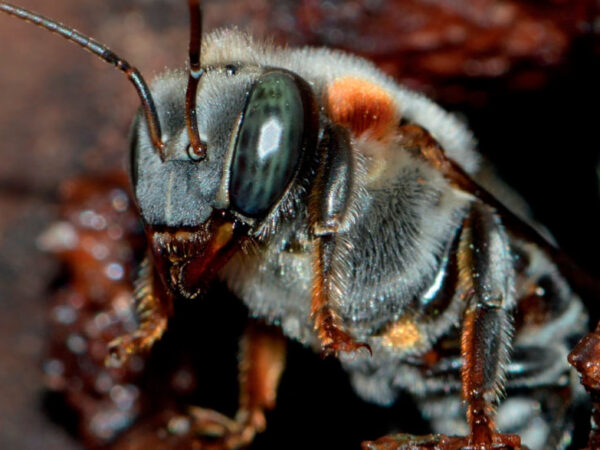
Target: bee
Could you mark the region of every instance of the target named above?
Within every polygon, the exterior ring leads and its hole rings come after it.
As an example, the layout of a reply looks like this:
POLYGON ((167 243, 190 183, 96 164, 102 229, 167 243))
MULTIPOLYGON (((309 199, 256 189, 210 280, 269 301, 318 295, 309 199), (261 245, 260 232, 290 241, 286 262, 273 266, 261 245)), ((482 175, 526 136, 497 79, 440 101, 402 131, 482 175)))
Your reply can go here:
POLYGON ((123 71, 138 93, 142 106, 132 125, 130 152, 131 185, 148 242, 147 254, 139 270, 135 292, 138 329, 111 342, 109 365, 121 365, 133 354, 149 350, 166 330, 175 301, 201 300, 211 282, 220 278, 245 304, 254 320, 242 340, 240 404, 234 419, 200 407, 192 411, 194 430, 199 434, 219 434, 226 448, 246 447, 266 425, 265 412, 273 408, 285 358, 285 335, 323 354, 338 357, 359 397, 382 406, 394 403, 400 392, 411 392, 435 435, 391 435, 362 445, 367 448, 521 448, 521 441, 531 449, 566 447, 569 440, 570 416, 579 391, 567 361, 570 343, 585 334, 587 315, 582 303, 560 270, 561 257, 517 195, 492 174, 476 151, 475 139, 463 123, 424 96, 394 82, 366 60, 339 51, 307 48, 289 49, 266 44, 231 28, 203 36, 200 1, 188 0, 191 21, 188 71, 165 71, 149 87, 137 69, 103 45, 63 25, 2 1, 0 10, 61 35, 123 71))

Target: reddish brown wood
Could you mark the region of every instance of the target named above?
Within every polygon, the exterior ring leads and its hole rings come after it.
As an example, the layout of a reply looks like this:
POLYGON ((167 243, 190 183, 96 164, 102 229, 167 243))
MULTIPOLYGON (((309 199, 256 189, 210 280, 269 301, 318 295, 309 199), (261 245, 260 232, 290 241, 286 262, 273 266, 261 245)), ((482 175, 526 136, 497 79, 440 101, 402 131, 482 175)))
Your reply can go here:
POLYGON ((592 414, 593 418, 592 422, 592 428, 589 435, 588 446, 589 449, 595 449, 600 448, 600 347, 600 325, 594 332, 590 333, 581 340, 570 354, 569 359, 570 364, 580 373, 582 384, 591 397, 593 405, 592 414))
POLYGON ((386 436, 375 441, 367 441, 362 443, 362 450, 527 450, 521 445, 519 436, 514 435, 495 435, 494 443, 473 445, 469 438, 450 437, 442 435, 436 435, 416 436, 405 434, 386 436))

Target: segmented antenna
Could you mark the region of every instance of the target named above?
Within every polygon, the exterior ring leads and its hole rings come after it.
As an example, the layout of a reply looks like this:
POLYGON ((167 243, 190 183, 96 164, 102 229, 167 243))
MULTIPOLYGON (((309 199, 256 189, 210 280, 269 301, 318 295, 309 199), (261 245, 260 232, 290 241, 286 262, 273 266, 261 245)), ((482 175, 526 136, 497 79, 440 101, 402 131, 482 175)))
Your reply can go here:
POLYGON ((153 145, 164 162, 165 156, 165 146, 161 138, 161 128, 155 105, 148 86, 137 68, 133 67, 125 60, 121 58, 105 46, 67 26, 22 8, 0 1, 0 11, 34 24, 51 32, 55 33, 76 44, 124 72, 135 88, 139 96, 147 125, 153 145))
POLYGON ((199 134, 196 113, 196 99, 198 83, 203 73, 200 65, 201 49, 202 23, 202 11, 199 0, 189 0, 190 26, 189 57, 189 71, 185 105, 185 120, 191 148, 199 161, 206 157, 207 147, 206 143, 201 141, 199 134))

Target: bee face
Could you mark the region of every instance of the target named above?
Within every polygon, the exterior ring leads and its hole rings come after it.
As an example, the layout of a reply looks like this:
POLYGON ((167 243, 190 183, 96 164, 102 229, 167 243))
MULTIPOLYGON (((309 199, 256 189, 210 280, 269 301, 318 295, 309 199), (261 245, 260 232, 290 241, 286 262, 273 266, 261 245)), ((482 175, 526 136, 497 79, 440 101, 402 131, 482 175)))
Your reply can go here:
POLYGON ((153 227, 191 227, 203 225, 215 210, 230 212, 243 222, 258 226, 271 214, 289 190, 305 161, 314 154, 318 124, 314 95, 306 82, 296 75, 286 70, 253 66, 238 68, 228 63, 217 67, 208 67, 202 77, 197 99, 200 136, 209 146, 208 158, 200 160, 191 152, 183 113, 185 77, 183 73, 170 75, 155 82, 153 88, 161 121, 164 125, 163 138, 166 145, 166 157, 163 162, 152 146, 144 122, 136 121, 131 148, 131 176, 141 214, 146 224, 153 227))
POLYGON ((207 158, 200 158, 192 151, 185 122, 183 94, 186 78, 184 73, 169 74, 156 81, 152 88, 163 133, 165 156, 163 160, 153 147, 145 122, 137 120, 133 128, 131 150, 131 178, 139 209, 156 257, 164 261, 171 275, 164 279, 172 291, 186 297, 196 297, 202 293, 207 282, 235 251, 246 236, 259 234, 266 226, 278 222, 283 210, 289 213, 289 205, 297 199, 315 155, 318 121, 316 98, 307 82, 292 72, 280 68, 249 64, 235 66, 232 61, 225 60, 204 68, 197 96, 198 133, 207 146, 207 158), (194 229, 195 233, 180 233, 181 229, 194 229), (212 267, 210 274, 198 267, 212 267))
POLYGON ((225 158, 232 144, 245 103, 248 91, 257 77, 257 73, 240 73, 231 77, 224 71, 214 70, 203 75, 198 97, 198 104, 212 106, 198 110, 198 126, 201 137, 210 143, 210 153, 204 161, 198 161, 188 149, 189 144, 184 115, 184 95, 187 76, 184 72, 157 79, 153 85, 159 116, 164 128, 163 137, 166 147, 165 162, 156 152, 148 135, 145 122, 139 120, 134 128, 131 150, 131 168, 134 191, 144 222, 149 225, 173 227, 180 226, 195 227, 206 222, 217 205, 217 199, 223 178, 228 175, 225 158))

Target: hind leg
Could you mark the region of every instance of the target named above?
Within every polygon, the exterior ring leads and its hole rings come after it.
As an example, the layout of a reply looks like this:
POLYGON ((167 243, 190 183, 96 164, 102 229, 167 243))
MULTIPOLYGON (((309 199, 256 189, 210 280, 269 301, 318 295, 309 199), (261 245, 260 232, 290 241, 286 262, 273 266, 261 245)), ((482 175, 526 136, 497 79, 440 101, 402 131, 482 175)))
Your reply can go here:
POLYGON ((191 428, 196 435, 217 438, 225 449, 236 449, 245 447, 251 443, 255 435, 263 431, 266 427, 265 412, 275 407, 277 389, 285 364, 285 339, 279 332, 270 327, 253 323, 248 327, 241 341, 240 356, 240 395, 238 411, 234 418, 230 418, 218 412, 212 410, 196 407, 190 409, 191 428))
MULTIPOLYGON (((562 387, 531 389, 509 390, 507 398, 500 405, 497 410, 495 422, 497 429, 505 433, 520 436, 523 446, 531 450, 556 449, 564 449, 568 444, 572 428, 571 412, 575 404, 569 401, 569 394, 562 387)), ((430 420, 432 429, 437 433, 445 435, 463 435, 468 432, 469 428, 465 418, 465 409, 460 398, 456 395, 449 398, 432 398, 421 403, 422 411, 430 420)))

